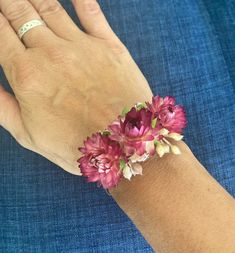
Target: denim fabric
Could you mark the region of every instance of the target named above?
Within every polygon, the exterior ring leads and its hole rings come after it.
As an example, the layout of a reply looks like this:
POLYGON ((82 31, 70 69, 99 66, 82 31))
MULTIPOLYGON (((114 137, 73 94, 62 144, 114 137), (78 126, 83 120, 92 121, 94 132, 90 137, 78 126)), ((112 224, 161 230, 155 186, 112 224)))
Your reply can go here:
POLYGON ((221 0, 217 1, 209 0, 204 0, 205 5, 207 9, 216 34, 218 38, 218 42, 219 42, 225 59, 230 76, 232 82, 235 89, 235 1, 231 0, 221 0))
MULTIPOLYGON (((127 46, 141 69, 147 78, 154 93, 164 96, 169 94, 175 96, 178 103, 185 105, 189 122, 185 135, 186 141, 202 164, 207 168, 210 173, 225 189, 235 196, 235 141, 234 136, 235 132, 234 95, 233 85, 235 80, 235 66, 234 62, 235 46, 234 26, 235 14, 233 1, 211 0, 147 0, 101 0, 101 5, 113 29, 127 46)), ((82 177, 74 176, 64 171, 42 157, 19 146, 15 141, 4 129, 0 130, 0 253, 51 253, 64 252, 68 253, 113 252, 154 252, 130 220, 117 205, 114 200, 94 184, 87 184, 82 177)), ((63 4, 77 23, 77 19, 69 1, 63 0, 63 4)), ((0 81, 4 82, 4 74, 0 72, 0 81)))

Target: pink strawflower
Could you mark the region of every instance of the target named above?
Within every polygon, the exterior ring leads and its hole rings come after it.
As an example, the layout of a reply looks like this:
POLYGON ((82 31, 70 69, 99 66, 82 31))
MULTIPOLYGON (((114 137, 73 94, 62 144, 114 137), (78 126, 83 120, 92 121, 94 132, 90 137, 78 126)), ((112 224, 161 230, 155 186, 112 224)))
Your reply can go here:
POLYGON ((128 156, 135 154, 135 153, 140 156, 147 152, 151 153, 155 152, 153 144, 151 150, 147 150, 149 145, 147 145, 148 142, 153 141, 155 136, 158 130, 151 127, 152 116, 151 112, 145 108, 138 110, 134 107, 126 114, 125 119, 123 119, 120 117, 109 126, 108 129, 111 133, 110 138, 116 141, 120 142, 124 149, 125 154, 128 156))
POLYGON ((123 152, 119 144, 111 139, 107 136, 105 136, 100 133, 95 133, 84 142, 84 147, 78 148, 84 155, 77 161, 81 164, 79 166, 83 175, 87 177, 87 182, 97 182, 99 186, 102 185, 106 189, 113 187, 117 185, 122 176, 120 169, 120 159, 123 159, 123 152))
POLYGON ((159 96, 156 96, 152 98, 152 104, 146 102, 146 104, 149 110, 153 113, 153 117, 158 119, 159 122, 162 127, 165 128, 171 132, 180 133, 181 133, 183 128, 185 128, 187 123, 186 118, 185 111, 183 107, 179 105, 175 105, 175 98, 170 96, 166 96, 164 99, 159 96))

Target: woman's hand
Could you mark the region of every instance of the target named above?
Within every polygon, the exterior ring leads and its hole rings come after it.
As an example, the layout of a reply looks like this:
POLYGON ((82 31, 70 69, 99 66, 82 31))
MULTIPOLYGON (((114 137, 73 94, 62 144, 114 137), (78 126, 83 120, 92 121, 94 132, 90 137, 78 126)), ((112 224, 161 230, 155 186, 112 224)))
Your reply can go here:
POLYGON ((139 101, 146 101, 151 98, 152 93, 146 80, 125 47, 110 28, 96 0, 74 0, 73 3, 79 18, 87 33, 81 31, 72 21, 65 11, 56 0, 0 0, 1 13, 0 18, 0 63, 14 92, 15 97, 6 92, 1 86, 0 91, 0 124, 11 133, 22 146, 44 156, 70 173, 80 175, 80 171, 76 164, 80 154, 77 148, 83 144, 83 140, 92 133, 103 129, 112 122, 125 106, 130 106, 139 101), (42 18, 47 25, 34 28, 25 34, 22 43, 16 33, 21 26, 30 20, 42 18))

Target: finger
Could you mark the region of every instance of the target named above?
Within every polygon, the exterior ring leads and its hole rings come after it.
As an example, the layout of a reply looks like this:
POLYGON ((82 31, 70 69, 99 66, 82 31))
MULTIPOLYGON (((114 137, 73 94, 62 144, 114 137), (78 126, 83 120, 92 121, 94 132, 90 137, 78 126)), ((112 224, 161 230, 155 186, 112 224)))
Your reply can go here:
POLYGON ((3 65, 10 61, 15 55, 23 53, 25 50, 25 48, 23 44, 19 39, 10 25, 4 16, 0 13, 0 65, 3 65))
POLYGON ((114 32, 113 32, 104 15, 97 1, 95 0, 72 0, 75 9, 81 23, 87 33, 93 36, 98 38, 110 40, 111 39, 116 39, 117 37, 114 32))
POLYGON ((24 133, 25 132, 22 121, 21 117, 20 110, 18 103, 14 96, 9 93, 4 89, 2 85, 0 85, 0 125, 10 132, 11 134, 18 142, 23 143, 24 133))
MULTIPOLYGON (((9 21, 14 30, 17 32, 22 25, 32 20, 37 19, 41 19, 39 15, 30 3, 29 1, 25 0, 0 0, 0 8, 3 14, 9 21)), ((43 44, 48 43, 54 39, 56 37, 50 29, 46 26, 37 26, 29 31, 23 36, 23 40, 26 46, 28 47, 32 47, 39 46, 43 44)))
POLYGON ((72 40, 76 36, 83 33, 75 24, 65 10, 57 0, 29 0, 38 12, 39 14, 47 24, 50 29, 58 36, 68 40, 72 40))

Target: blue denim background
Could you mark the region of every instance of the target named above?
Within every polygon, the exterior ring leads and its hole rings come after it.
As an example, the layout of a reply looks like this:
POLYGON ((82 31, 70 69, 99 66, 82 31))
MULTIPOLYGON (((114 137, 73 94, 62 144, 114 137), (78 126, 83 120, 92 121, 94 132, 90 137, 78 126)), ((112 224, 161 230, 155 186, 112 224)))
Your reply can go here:
MULTIPOLYGON (((235 5, 233 1, 227 0, 163 0, 104 0, 100 2, 106 15, 114 30, 127 46, 148 80, 154 93, 164 96, 169 94, 177 97, 177 102, 185 105, 189 123, 185 135, 185 140, 191 148, 196 156, 216 180, 235 197, 235 141, 234 137, 235 131, 234 97, 235 69, 235 5)), ((117 205, 112 198, 94 184, 87 184, 83 178, 71 175, 67 173, 42 157, 34 153, 21 148, 4 129, 0 130, 0 252, 7 253, 45 253, 64 252, 68 253, 113 252, 154 252, 133 224, 117 205)), ((62 1, 73 18, 78 21, 69 1, 62 1)), ((0 72, 0 81, 4 81, 4 74, 0 72)))

